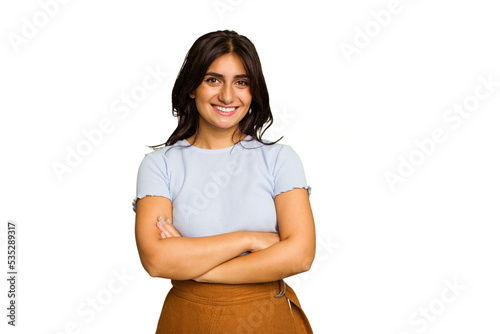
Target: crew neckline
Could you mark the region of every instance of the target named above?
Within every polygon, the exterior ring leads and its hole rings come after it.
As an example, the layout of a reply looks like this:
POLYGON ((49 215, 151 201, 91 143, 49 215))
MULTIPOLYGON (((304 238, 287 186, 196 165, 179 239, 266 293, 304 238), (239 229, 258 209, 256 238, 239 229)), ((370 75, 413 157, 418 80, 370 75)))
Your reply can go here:
POLYGON ((248 142, 246 141, 251 141, 251 139, 252 139, 250 135, 247 135, 246 137, 239 142, 231 146, 225 148, 217 149, 206 149, 197 147, 191 144, 185 139, 184 139, 180 141, 181 143, 189 145, 189 148, 202 152, 211 152, 215 153, 228 151, 232 149, 233 147, 237 145, 243 141, 248 142))

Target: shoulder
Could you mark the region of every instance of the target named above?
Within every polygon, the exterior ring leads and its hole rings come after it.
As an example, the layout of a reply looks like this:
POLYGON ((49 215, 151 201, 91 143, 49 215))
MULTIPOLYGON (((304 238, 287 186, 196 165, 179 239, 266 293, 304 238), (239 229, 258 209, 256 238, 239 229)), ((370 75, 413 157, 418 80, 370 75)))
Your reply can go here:
POLYGON ((141 163, 141 168, 147 167, 150 166, 156 166, 167 163, 166 162, 166 150, 167 149, 163 148, 151 152, 145 153, 143 159, 141 163))
MULTIPOLYGON (((268 168, 276 174, 280 171, 288 170, 301 169, 302 165, 299 155, 296 152, 291 145, 280 143, 275 143, 270 145, 266 145, 254 139, 244 146, 251 149, 255 149, 256 151, 260 151, 268 168)), ((267 143, 272 143, 273 141, 262 139, 262 142, 267 143)))
POLYGON ((172 159, 172 157, 176 155, 175 151, 179 151, 179 148, 176 149, 177 143, 170 146, 165 146, 161 148, 144 154, 144 156, 140 165, 139 170, 145 172, 152 172, 157 173, 168 174, 169 166, 171 167, 175 165, 176 161, 179 161, 179 159, 172 159))
POLYGON ((146 152, 143 161, 146 161, 154 163, 159 163, 161 162, 166 163, 168 158, 176 154, 176 152, 179 152, 182 147, 181 141, 179 141, 175 143, 175 144, 163 147, 147 153, 146 152))
POLYGON ((271 156, 275 158, 282 154, 288 155, 294 151, 290 145, 281 143, 277 143, 271 144, 273 141, 262 138, 262 143, 255 139, 253 139, 247 143, 244 141, 244 147, 249 148, 257 148, 263 151, 266 155, 271 156), (265 145, 269 144, 271 145, 265 145))
MULTIPOLYGON (((299 158, 295 150, 290 145, 281 143, 274 143, 276 144, 268 145, 263 145, 266 152, 270 158, 271 158, 278 163, 281 161, 288 161, 291 159, 299 159, 299 158)), ((268 141, 266 142, 270 142, 272 141, 268 141)))

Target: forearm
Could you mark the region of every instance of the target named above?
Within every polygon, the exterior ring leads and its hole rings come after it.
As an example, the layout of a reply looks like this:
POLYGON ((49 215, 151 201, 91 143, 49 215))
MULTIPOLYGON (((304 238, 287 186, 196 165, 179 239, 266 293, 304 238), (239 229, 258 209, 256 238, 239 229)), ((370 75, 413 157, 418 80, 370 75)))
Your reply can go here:
POLYGON ((141 259, 145 268, 151 276, 180 280, 192 279, 235 257, 244 252, 250 250, 250 240, 246 232, 235 232, 212 236, 195 238, 177 237, 162 239, 158 238, 151 242, 157 243, 152 247, 154 254, 141 254, 141 259))
POLYGON ((286 239, 260 251, 232 259, 216 267, 197 278, 196 281, 212 283, 238 284, 268 282, 288 277, 309 270, 315 255, 315 246, 306 245, 302 245, 297 241, 293 239, 286 239))

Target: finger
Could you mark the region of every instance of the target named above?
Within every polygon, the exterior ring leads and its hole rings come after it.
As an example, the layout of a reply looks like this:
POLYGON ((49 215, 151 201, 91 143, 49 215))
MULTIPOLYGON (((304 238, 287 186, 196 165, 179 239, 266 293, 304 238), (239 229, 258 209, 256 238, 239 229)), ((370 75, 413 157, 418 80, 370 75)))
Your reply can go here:
POLYGON ((164 225, 159 219, 156 224, 157 227, 159 231, 160 235, 162 239, 166 238, 167 236, 166 230, 164 225))
POLYGON ((156 225, 159 230, 160 235, 162 239, 163 239, 174 236, 171 232, 167 227, 167 223, 164 221, 163 217, 159 216, 157 220, 157 221, 156 225))
POLYGON ((180 233, 177 230, 171 222, 170 219, 167 218, 167 224, 164 224, 165 227, 168 232, 169 235, 170 233, 170 236, 177 237, 181 237, 180 233))
POLYGON ((163 218, 160 216, 158 219, 157 226, 160 231, 160 234, 162 238, 175 237, 179 237, 181 236, 170 221, 171 220, 167 218, 167 219, 166 223, 163 218))

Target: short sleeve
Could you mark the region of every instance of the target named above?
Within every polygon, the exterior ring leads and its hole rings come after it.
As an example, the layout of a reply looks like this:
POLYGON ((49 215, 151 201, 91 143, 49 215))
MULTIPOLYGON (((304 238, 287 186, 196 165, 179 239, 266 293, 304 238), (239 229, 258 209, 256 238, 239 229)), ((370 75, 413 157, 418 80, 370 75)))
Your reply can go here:
POLYGON ((287 191, 297 188, 304 188, 308 191, 308 195, 310 196, 312 188, 307 185, 305 174, 301 160, 295 151, 288 145, 283 145, 277 156, 273 174, 275 179, 274 196, 287 191))
POLYGON ((136 210, 136 201, 147 196, 162 196, 171 199, 170 190, 170 186, 167 167, 166 159, 160 150, 146 154, 139 167, 137 178, 136 196, 132 203, 134 213, 136 210))

